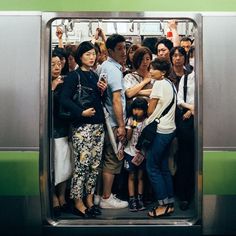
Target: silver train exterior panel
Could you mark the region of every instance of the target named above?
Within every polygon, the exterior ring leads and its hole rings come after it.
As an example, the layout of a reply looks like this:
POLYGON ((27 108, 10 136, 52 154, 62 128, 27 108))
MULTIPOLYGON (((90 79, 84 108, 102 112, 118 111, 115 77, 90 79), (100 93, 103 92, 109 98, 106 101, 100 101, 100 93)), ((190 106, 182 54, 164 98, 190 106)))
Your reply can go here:
POLYGON ((226 13, 210 13, 192 14, 147 12, 133 13, 68 13, 14 12, 0 12, 0 20, 1 36, 0 50, 3 56, 1 62, 0 79, 0 103, 1 111, 0 128, 1 132, 0 143, 1 150, 40 150, 40 178, 41 197, 17 198, 11 198, 0 201, 6 205, 14 202, 13 206, 9 206, 8 214, 1 214, 1 221, 7 226, 17 226, 11 229, 12 233, 23 225, 31 233, 39 234, 43 232, 60 235, 71 233, 76 234, 80 232, 89 235, 99 232, 104 235, 112 235, 127 232, 131 234, 136 230, 142 235, 152 232, 186 234, 192 232, 196 234, 233 234, 236 230, 235 214, 236 196, 202 195, 202 150, 236 150, 236 129, 233 117, 236 117, 236 112, 232 105, 236 103, 235 92, 236 88, 235 73, 236 75, 235 58, 236 46, 235 42, 236 14, 226 13), (196 57, 197 90, 196 94, 197 100, 197 120, 196 124, 198 161, 197 178, 199 190, 196 200, 196 215, 194 219, 156 222, 131 220, 125 221, 120 220, 105 222, 84 223, 80 221, 63 220, 57 223, 51 217, 51 211, 49 207, 49 191, 47 181, 50 175, 48 159, 50 152, 48 133, 49 73, 50 25, 57 18, 87 18, 140 19, 189 19, 194 21, 196 26, 196 46, 197 50, 196 57), (20 205, 18 213, 14 204, 20 205))

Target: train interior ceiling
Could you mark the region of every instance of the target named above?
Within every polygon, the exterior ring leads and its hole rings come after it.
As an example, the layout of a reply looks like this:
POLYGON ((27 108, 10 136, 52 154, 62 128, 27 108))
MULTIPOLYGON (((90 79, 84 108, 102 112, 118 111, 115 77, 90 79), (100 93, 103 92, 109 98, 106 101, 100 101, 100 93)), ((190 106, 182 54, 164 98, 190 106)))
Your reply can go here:
MULTIPOLYGON (((102 28, 107 36, 108 36, 114 33, 118 33, 125 36, 126 40, 135 43, 141 43, 144 38, 149 37, 157 37, 166 36, 167 32, 170 31, 168 27, 168 20, 164 20, 158 19, 149 20, 109 19, 58 19, 52 22, 52 43, 53 47, 58 44, 58 40, 56 36, 56 27, 58 26, 62 28, 64 33, 63 36, 63 40, 65 44, 78 44, 83 41, 90 40, 94 34, 97 28, 102 28)), ((181 20, 176 20, 177 24, 177 30, 180 37, 184 36, 189 37, 193 40, 195 29, 194 24, 191 20, 187 19, 181 20)))
MULTIPOLYGON (((98 27, 103 29, 104 33, 108 36, 114 33, 118 33, 124 36, 128 42, 141 44, 143 39, 147 37, 165 37, 169 30, 168 25, 169 18, 164 20, 160 19, 147 20, 111 19, 57 19, 52 22, 51 27, 51 49, 58 45, 58 39, 56 35, 57 26, 63 29, 63 41, 64 45, 71 44, 79 45, 79 43, 87 40, 91 40, 95 32, 98 27)), ((134 220, 137 222, 144 220, 145 224, 152 224, 153 222, 147 215, 148 212, 153 206, 151 189, 147 185, 146 198, 147 210, 136 212, 130 212, 128 208, 122 209, 102 209, 102 215, 96 217, 95 223, 107 224, 110 220, 115 225, 114 219, 121 223, 123 219, 127 224, 127 220, 134 220)), ((198 202, 199 196, 196 189, 195 199, 192 202, 189 209, 185 211, 180 210, 178 207, 178 199, 176 199, 175 213, 156 222, 153 224, 175 224, 190 225, 198 219, 199 213, 199 207, 198 202)), ((194 21, 183 19, 176 20, 177 30, 180 37, 190 37, 193 41, 196 30, 196 28, 193 22, 194 21)), ((116 179, 117 183, 117 187, 113 189, 118 195, 118 197, 124 200, 128 199, 127 174, 124 169, 121 176, 116 179), (120 187, 118 183, 122 183, 120 187)), ((69 212, 68 213, 64 213, 59 217, 58 222, 63 222, 64 224, 72 221, 80 223, 81 219, 69 212)), ((94 224, 94 219, 86 222, 89 224, 94 224)), ((51 186, 53 190, 53 185, 51 182, 51 186)), ((86 221, 82 221, 83 224, 86 221)))

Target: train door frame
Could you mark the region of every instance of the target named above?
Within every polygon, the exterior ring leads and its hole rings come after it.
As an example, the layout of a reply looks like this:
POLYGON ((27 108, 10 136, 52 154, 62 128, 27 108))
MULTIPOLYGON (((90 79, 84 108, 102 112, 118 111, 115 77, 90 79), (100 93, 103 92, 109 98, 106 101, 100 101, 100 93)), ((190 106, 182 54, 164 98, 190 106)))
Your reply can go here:
POLYGON ((43 226, 52 233, 55 232, 60 233, 56 229, 63 228, 64 230, 69 228, 71 232, 78 232, 78 227, 89 235, 96 232, 96 227, 103 232, 109 233, 110 228, 115 228, 119 233, 124 229, 131 233, 137 226, 140 234, 144 232, 160 229, 164 232, 173 232, 173 228, 176 233, 181 232, 181 235, 186 227, 194 233, 200 234, 202 226, 202 173, 203 139, 202 128, 202 91, 203 69, 202 60, 203 56, 202 51, 202 18, 201 14, 180 13, 142 12, 121 12, 117 13, 107 12, 89 12, 63 13, 50 12, 46 13, 42 13, 41 38, 41 76, 40 111, 40 186, 41 203, 43 226), (195 46, 196 50, 195 61, 196 82, 195 95, 196 116, 195 123, 195 150, 197 158, 196 163, 196 169, 195 179, 197 193, 195 198, 196 210, 196 216, 191 219, 178 219, 174 221, 166 220, 159 221, 150 219, 151 220, 111 220, 107 221, 103 220, 90 221, 82 220, 70 220, 66 219, 58 220, 53 219, 52 214, 52 208, 50 202, 50 188, 52 167, 51 158, 51 154, 52 140, 50 134, 49 120, 51 119, 50 110, 50 102, 51 96, 49 79, 50 71, 49 67, 50 63, 51 37, 51 25, 54 20, 59 19, 67 19, 65 18, 76 19, 111 19, 141 19, 145 20, 158 19, 185 19, 193 22, 196 30, 195 39, 195 46))

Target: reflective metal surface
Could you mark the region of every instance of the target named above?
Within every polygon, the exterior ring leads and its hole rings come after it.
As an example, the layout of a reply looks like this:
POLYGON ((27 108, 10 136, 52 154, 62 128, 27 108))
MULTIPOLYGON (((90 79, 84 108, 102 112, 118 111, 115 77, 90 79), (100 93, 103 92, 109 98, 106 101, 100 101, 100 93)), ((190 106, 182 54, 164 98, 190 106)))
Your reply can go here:
MULTIPOLYGON (((41 226, 40 201, 39 196, 19 197, 12 197, 0 197, 0 203, 3 209, 0 211, 1 227, 0 234, 7 235, 51 235, 49 236, 58 235, 78 235, 78 231, 76 231, 76 226, 71 224, 67 221, 61 221, 55 224, 56 227, 49 227, 45 226, 43 230, 41 226)), ((235 235, 236 231, 236 196, 229 196, 204 195, 203 200, 203 228, 202 235, 235 235)), ((84 235, 100 235, 120 235, 122 228, 119 227, 115 228, 111 226, 97 225, 96 224, 87 226, 88 228, 78 220, 76 223, 81 225, 84 235)), ((138 227, 136 221, 132 228, 125 226, 127 231, 136 235, 148 235, 147 233, 153 234, 153 231, 157 233, 157 229, 150 226, 140 224, 138 227)), ((180 227, 175 229, 175 232, 181 235, 193 235, 189 233, 191 232, 196 235, 196 229, 192 231, 190 227, 180 227)), ((159 235, 168 235, 173 235, 173 231, 170 226, 169 231, 160 228, 159 235)), ((199 235, 199 228, 198 230, 197 229, 199 235)))
MULTIPOLYGON (((49 97, 48 90, 49 66, 50 39, 51 35, 50 34, 51 24, 54 20, 63 18, 80 19, 114 19, 118 20, 123 19, 137 19, 141 20, 164 19, 166 20, 171 19, 189 20, 193 21, 197 30, 196 31, 195 40, 196 54, 196 80, 198 84, 196 93, 198 99, 196 103, 198 117, 196 121, 196 129, 198 129, 196 133, 197 140, 196 145, 198 160, 196 164, 197 168, 196 169, 197 192, 194 205, 195 209, 193 216, 189 218, 181 219, 178 218, 174 219, 158 221, 146 220, 146 217, 137 221, 133 219, 126 220, 121 218, 115 218, 114 220, 118 227, 133 227, 134 224, 152 227, 167 225, 171 227, 191 226, 201 219, 202 180, 201 165, 202 167, 202 121, 201 110, 202 98, 201 96, 202 90, 201 86, 202 82, 202 70, 200 60, 202 58, 201 43, 201 16, 196 14, 170 13, 147 12, 135 13, 129 13, 87 12, 82 12, 80 13, 43 13, 42 18, 42 43, 41 66, 42 79, 41 82, 41 105, 40 118, 41 122, 40 135, 40 173, 41 183, 42 205, 42 215, 44 222, 48 222, 49 225, 66 226, 81 227, 79 226, 87 225, 105 225, 109 228, 112 222, 106 219, 103 219, 98 222, 86 220, 81 221, 67 220, 69 219, 54 221, 51 216, 51 212, 49 208, 50 204, 50 191, 52 187, 48 181, 50 177, 50 162, 49 162, 51 151, 48 126, 49 111, 49 97)), ((198 227, 201 228, 200 224, 198 227)))
POLYGON ((236 71, 235 61, 236 59, 236 46, 235 42, 236 34, 235 27, 236 29, 236 14, 206 14, 203 17, 203 87, 203 95, 204 99, 203 108, 203 131, 204 149, 214 150, 236 150, 236 128, 235 123, 236 111, 234 108, 234 104, 236 104, 236 97, 235 93, 236 89, 235 77, 236 71))
POLYGON ((0 203, 1 207, 0 214, 0 219, 1 223, 0 232, 1 235, 22 236, 38 236, 42 235, 42 228, 40 208, 40 200, 39 196, 0 196, 0 203))
MULTIPOLYGON (((197 152, 201 158, 202 134, 202 124, 204 137, 204 148, 211 150, 236 150, 235 142, 236 136, 234 123, 235 111, 231 109, 236 100, 235 91, 235 80, 236 68, 233 64, 235 60, 235 14, 203 14, 203 23, 199 15, 189 14, 144 13, 65 13, 57 14, 53 13, 43 14, 43 20, 41 29, 41 13, 17 12, 0 13, 0 20, 1 32, 5 37, 1 37, 0 49, 5 58, 0 62, 4 70, 0 70, 0 130, 0 149, 22 150, 37 149, 38 145, 39 89, 40 93, 40 159, 41 203, 38 196, 8 197, 0 197, 0 203, 2 207, 0 212, 1 226, 1 232, 5 235, 41 235, 41 204, 45 229, 48 235, 72 235, 78 235, 78 225, 88 236, 92 233, 103 235, 121 234, 125 229, 127 233, 132 233, 142 235, 157 233, 159 235, 173 235, 173 231, 179 235, 192 234, 191 230, 196 234, 201 233, 201 228, 197 226, 197 229, 191 226, 191 222, 181 219, 154 221, 139 220, 135 219, 123 220, 111 219, 116 224, 115 228, 104 220, 97 225, 92 222, 77 220, 63 220, 57 221, 51 220, 51 213, 49 207, 49 189, 48 180, 50 176, 49 165, 50 153, 48 127, 48 94, 50 29, 50 20, 60 17, 90 18, 94 16, 104 18, 161 18, 166 19, 184 17, 193 19, 197 24, 196 44, 197 48, 197 75, 198 89, 196 94, 198 118, 197 125, 197 152), (41 75, 40 72, 40 58, 41 60, 41 75), (200 43, 203 36, 203 45, 200 43), (204 76, 202 81, 202 70, 204 76)), ((233 236, 236 232, 236 195, 228 196, 204 195, 202 218, 204 235, 221 234, 233 236)), ((197 211, 198 217, 201 212, 202 176, 202 163, 200 158, 197 164, 198 168, 197 178, 199 190, 195 203, 199 207, 197 211)))
POLYGON ((41 16, 38 14, 11 14, 7 15, 0 12, 0 26, 1 30, 0 45, 1 56, 0 85, 0 150, 37 150, 39 146, 39 104, 40 70, 40 33, 41 16))
POLYGON ((234 195, 230 196, 229 194, 228 196, 222 195, 223 196, 217 195, 204 195, 203 208, 203 234, 206 235, 208 234, 213 235, 235 235, 236 233, 236 196, 234 195))

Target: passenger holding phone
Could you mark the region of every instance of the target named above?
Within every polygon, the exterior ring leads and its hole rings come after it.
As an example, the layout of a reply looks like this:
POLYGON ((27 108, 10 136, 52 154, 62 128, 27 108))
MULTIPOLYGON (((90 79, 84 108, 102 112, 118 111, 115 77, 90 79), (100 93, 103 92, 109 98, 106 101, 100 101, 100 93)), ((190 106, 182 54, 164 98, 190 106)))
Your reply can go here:
MULTIPOLYGON (((126 60, 126 53, 125 38, 121 35, 117 34, 113 34, 106 40, 106 45, 109 55, 108 59, 102 64, 101 69, 101 73, 106 73, 107 75, 108 84, 107 95, 105 101, 105 106, 109 114, 110 124, 113 130, 116 139, 122 142, 125 140, 126 131, 125 130, 125 98, 123 80, 123 66, 126 60)), ((114 209, 119 208, 124 208, 128 206, 128 202, 118 199, 111 191, 115 176, 120 173, 123 161, 119 160, 118 159, 114 151, 108 135, 106 135, 105 139, 104 150, 103 173, 103 195, 100 202, 100 208, 110 208, 114 209)))
POLYGON ((101 89, 101 95, 103 95, 103 91, 105 91, 104 85, 105 87, 107 84, 107 74, 105 73, 101 73, 99 77, 98 85, 101 89))
POLYGON ((102 99, 101 93, 102 95, 108 85, 103 81, 98 81, 98 75, 91 70, 91 69, 95 62, 96 56, 94 45, 88 41, 84 41, 79 46, 76 53, 76 61, 80 67, 77 70, 68 74, 68 79, 64 82, 64 86, 61 98, 62 103, 75 117, 72 123, 72 141, 74 153, 74 162, 75 166, 71 183, 70 198, 74 200, 74 204, 73 213, 84 218, 92 218, 101 213, 100 209, 94 206, 93 198, 98 172, 98 168, 101 162, 104 139, 104 124, 105 120, 101 101, 102 99), (82 107, 75 103, 72 99, 77 89, 78 83, 79 83, 78 78, 80 78, 80 84, 89 88, 93 91, 95 99, 94 99, 90 107, 82 107), (83 200, 84 196, 86 199, 85 203, 83 200))

